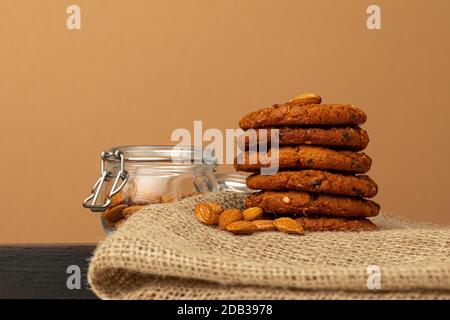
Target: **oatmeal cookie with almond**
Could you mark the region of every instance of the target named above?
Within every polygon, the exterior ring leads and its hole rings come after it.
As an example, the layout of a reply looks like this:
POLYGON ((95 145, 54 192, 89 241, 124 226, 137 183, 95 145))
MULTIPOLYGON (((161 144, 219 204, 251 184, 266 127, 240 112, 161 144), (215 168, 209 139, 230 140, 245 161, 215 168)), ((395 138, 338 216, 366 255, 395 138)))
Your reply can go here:
POLYGON ((296 104, 295 101, 257 110, 247 114, 240 120, 239 125, 242 129, 246 130, 252 128, 261 128, 277 126, 309 126, 314 125, 353 126, 357 126, 366 122, 367 118, 366 114, 360 109, 352 105, 348 104, 296 104))

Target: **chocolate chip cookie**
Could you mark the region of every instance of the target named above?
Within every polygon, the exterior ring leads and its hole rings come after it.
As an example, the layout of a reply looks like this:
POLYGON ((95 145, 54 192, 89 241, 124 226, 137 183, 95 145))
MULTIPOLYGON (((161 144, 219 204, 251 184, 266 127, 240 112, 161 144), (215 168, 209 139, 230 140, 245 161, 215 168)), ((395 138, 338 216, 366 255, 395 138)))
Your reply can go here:
POLYGON ((374 223, 368 219, 341 218, 333 217, 320 217, 300 217, 295 219, 302 227, 306 231, 370 231, 379 229, 374 223))
POLYGON ((266 213, 285 214, 291 214, 300 213, 306 215, 319 214, 342 217, 369 217, 376 216, 379 212, 380 206, 376 203, 370 200, 349 197, 294 191, 275 192, 271 191, 265 191, 256 194, 252 194, 246 197, 245 202, 245 207, 261 207, 266 213))
POLYGON ((287 171, 279 172, 273 175, 262 175, 254 174, 246 178, 246 184, 250 189, 259 190, 292 190, 305 191, 317 193, 323 193, 370 198, 376 196, 378 189, 377 184, 369 177, 365 175, 361 175, 357 176, 349 174, 339 174, 316 170, 300 170, 298 171, 287 171))
POLYGON ((271 163, 272 152, 275 160, 278 159, 278 167, 283 170, 288 169, 315 169, 337 171, 342 171, 356 173, 365 173, 370 169, 372 162, 370 157, 363 153, 348 151, 338 151, 321 147, 299 146, 294 147, 279 147, 277 156, 275 151, 270 150, 266 153, 260 152, 256 153, 257 156, 256 163, 250 163, 250 153, 247 151, 242 154, 242 159, 238 156, 235 160, 234 168, 238 171, 245 171, 254 172, 258 171, 263 167, 269 167, 271 163))
POLYGON ((314 104, 302 105, 291 102, 262 109, 249 113, 242 118, 239 123, 240 127, 245 130, 251 128, 260 128, 278 126, 330 125, 339 126, 343 125, 356 126, 364 123, 367 118, 366 114, 360 109, 350 104, 314 104))
MULTIPOLYGON (((338 127, 326 128, 313 128, 291 127, 280 127, 279 129, 279 145, 305 145, 326 146, 339 148, 343 148, 351 150, 358 151, 365 149, 369 142, 369 138, 367 133, 364 129, 357 127, 346 127, 342 128, 338 127)), ((268 145, 271 141, 271 131, 275 129, 263 129, 247 130, 243 135, 246 146, 257 144, 265 137, 268 145), (265 132, 261 130, 266 130, 265 132)))

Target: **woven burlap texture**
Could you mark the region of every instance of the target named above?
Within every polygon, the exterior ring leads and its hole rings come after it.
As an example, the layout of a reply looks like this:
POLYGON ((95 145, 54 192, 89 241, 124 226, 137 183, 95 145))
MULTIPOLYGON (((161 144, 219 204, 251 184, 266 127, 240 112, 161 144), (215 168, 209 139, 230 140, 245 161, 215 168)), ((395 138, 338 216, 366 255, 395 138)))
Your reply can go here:
POLYGON ((450 227, 407 221, 388 215, 381 215, 373 219, 381 230, 370 232, 312 232, 302 236, 273 232, 264 232, 246 236, 237 236, 210 226, 203 225, 194 217, 194 207, 199 202, 216 201, 226 208, 242 207, 244 195, 223 191, 189 198, 175 203, 148 206, 132 216, 115 232, 103 240, 98 246, 90 262, 88 277, 92 289, 99 297, 107 299, 336 299, 391 299, 450 298, 450 227), (381 289, 368 289, 368 267, 372 265, 379 266, 381 273, 381 289))

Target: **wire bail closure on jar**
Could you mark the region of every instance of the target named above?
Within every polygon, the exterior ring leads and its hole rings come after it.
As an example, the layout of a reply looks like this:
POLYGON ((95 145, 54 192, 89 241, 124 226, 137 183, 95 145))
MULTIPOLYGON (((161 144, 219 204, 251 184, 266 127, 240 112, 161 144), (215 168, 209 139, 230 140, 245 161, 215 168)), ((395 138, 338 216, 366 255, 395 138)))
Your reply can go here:
POLYGON ((83 206, 90 209, 94 212, 101 212, 105 211, 112 201, 112 197, 116 194, 121 190, 128 180, 128 172, 124 170, 124 164, 125 160, 122 152, 118 150, 107 152, 101 152, 101 175, 92 188, 90 196, 86 198, 83 202, 83 206), (106 200, 104 204, 96 204, 101 190, 104 183, 112 179, 113 175, 109 170, 105 170, 105 163, 109 158, 113 158, 120 161, 120 170, 117 175, 115 179, 111 189, 106 200))

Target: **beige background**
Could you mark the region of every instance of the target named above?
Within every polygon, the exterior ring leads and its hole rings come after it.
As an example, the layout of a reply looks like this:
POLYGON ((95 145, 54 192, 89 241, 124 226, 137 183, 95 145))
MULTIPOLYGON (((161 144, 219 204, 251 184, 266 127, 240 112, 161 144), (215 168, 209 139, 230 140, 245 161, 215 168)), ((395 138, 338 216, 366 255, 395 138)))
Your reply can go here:
POLYGON ((367 153, 375 160, 370 175, 379 183, 380 192, 376 199, 382 206, 383 211, 418 220, 450 223, 449 166, 450 36, 450 1, 376 1, 382 7, 382 31, 368 31, 365 25, 367 7, 372 1, 298 1, 225 0, 153 1, 56 1, 44 0, 36 1, 0 0, 0 78, 1 204, 0 242, 93 242, 103 237, 97 216, 80 206, 97 176, 99 153, 108 147, 125 144, 168 144, 173 128, 191 128, 195 119, 204 120, 204 127, 233 128, 243 114, 256 108, 284 101, 301 92, 314 91, 321 93, 325 102, 349 102, 362 106, 370 118, 365 126, 372 138, 367 153), (82 12, 82 31, 70 31, 65 28, 66 7, 73 3, 80 5, 82 12))

